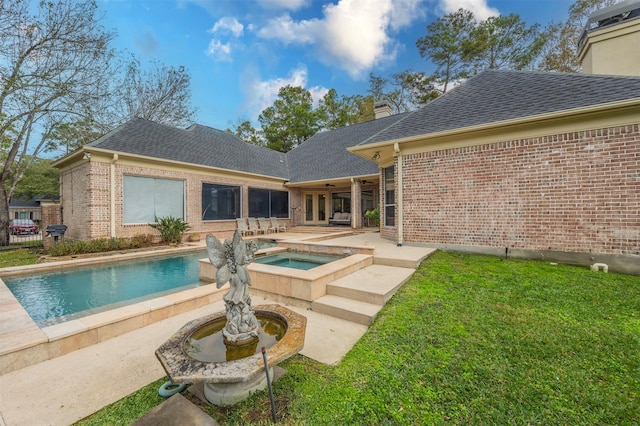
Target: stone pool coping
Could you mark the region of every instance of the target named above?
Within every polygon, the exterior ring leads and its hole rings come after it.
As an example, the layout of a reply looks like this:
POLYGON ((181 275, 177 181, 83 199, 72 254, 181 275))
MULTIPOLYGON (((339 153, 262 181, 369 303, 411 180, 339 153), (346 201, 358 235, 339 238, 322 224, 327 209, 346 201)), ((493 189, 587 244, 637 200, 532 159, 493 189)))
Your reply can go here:
POLYGON ((148 300, 58 324, 41 328, 35 323, 21 305, 13 296, 4 283, 0 281, 0 304, 2 308, 0 319, 2 326, 0 333, 0 374, 2 374, 63 355, 171 317, 221 300, 226 288, 216 289, 215 285, 210 284, 148 300), (6 293, 14 300, 7 300, 6 293))
MULTIPOLYGON (((221 299, 225 289, 216 289, 214 285, 206 285, 154 298, 65 322, 41 328, 36 324, 0 278, 0 375, 37 363, 60 356, 196 308, 203 306, 221 299)), ((137 259, 170 255, 202 250, 203 245, 190 245, 160 251, 138 252, 46 263, 17 267, 3 268, 0 273, 4 277, 60 270, 71 267, 88 266, 137 259)))
MULTIPOLYGON (((252 283, 251 292, 254 296, 258 295, 267 297, 280 303, 286 303, 296 306, 310 308, 311 302, 327 294, 327 285, 340 278, 373 264, 373 258, 375 247, 367 246, 340 244, 329 246, 319 242, 298 239, 294 240, 281 240, 278 247, 262 249, 256 257, 260 257, 290 251, 322 255, 345 256, 308 270, 304 270, 254 262, 247 266, 252 283)), ((206 282, 214 282, 217 268, 206 259, 200 259, 200 280, 206 282)))
MULTIPOLYGON (((1 278, 4 277, 52 271, 73 267, 89 266, 128 260, 171 255, 204 249, 206 244, 202 241, 178 247, 158 250, 113 254, 0 269, 0 373, 3 374, 67 354, 74 351, 168 318, 221 300, 226 288, 217 289, 214 283, 144 301, 47 327, 40 328, 31 318, 4 283, 1 278)), ((338 237, 351 235, 353 232, 334 232, 327 234, 300 234, 288 233, 261 235, 260 238, 275 239, 282 244, 288 241, 304 241, 312 243, 338 237)))

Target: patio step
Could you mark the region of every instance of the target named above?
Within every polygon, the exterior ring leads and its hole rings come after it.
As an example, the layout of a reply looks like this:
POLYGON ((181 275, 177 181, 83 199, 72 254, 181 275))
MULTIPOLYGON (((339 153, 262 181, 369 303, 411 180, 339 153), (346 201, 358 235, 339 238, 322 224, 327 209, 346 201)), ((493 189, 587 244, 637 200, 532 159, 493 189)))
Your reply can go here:
POLYGON ((288 228, 288 232, 297 233, 322 234, 328 234, 336 232, 352 231, 350 227, 340 227, 318 226, 308 226, 301 225, 288 228))
POLYGON ((327 294, 379 305, 384 305, 393 295, 414 273, 414 269, 374 264, 368 267, 359 270, 335 281, 327 285, 327 294))
POLYGON ((338 296, 330 295, 325 295, 312 302, 311 309, 316 312, 353 322, 369 326, 382 307, 381 305, 373 304, 338 296))
POLYGON ((365 325, 369 325, 382 307, 393 295, 414 273, 414 269, 380 265, 372 265, 354 272, 327 285, 327 294, 312 302, 311 307, 313 311, 365 325))

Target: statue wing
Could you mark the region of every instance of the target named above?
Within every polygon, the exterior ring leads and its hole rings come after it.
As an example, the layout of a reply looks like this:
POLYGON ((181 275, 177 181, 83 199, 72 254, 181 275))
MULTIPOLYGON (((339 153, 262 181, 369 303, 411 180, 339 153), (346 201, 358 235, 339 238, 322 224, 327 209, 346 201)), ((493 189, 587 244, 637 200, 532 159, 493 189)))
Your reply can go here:
POLYGON ((241 237, 240 233, 237 231, 234 233, 232 245, 233 249, 233 253, 236 265, 242 265, 246 263, 245 254, 246 248, 245 241, 241 237))
POLYGON ((230 280, 231 276, 229 269, 226 263, 221 267, 216 270, 216 288, 221 288, 226 282, 230 280))
POLYGON ((209 234, 206 238, 206 243, 208 255, 210 261, 215 267, 219 269, 226 265, 226 260, 224 246, 215 236, 209 234))

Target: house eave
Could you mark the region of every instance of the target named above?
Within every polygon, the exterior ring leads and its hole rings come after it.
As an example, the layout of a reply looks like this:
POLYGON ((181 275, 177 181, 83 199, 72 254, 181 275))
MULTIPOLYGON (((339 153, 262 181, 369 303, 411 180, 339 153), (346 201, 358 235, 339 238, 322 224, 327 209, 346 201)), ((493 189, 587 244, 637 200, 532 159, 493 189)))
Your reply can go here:
POLYGON ((300 182, 290 182, 286 183, 286 186, 292 188, 300 188, 311 187, 315 188, 327 185, 332 185, 341 186, 350 185, 352 179, 361 180, 373 180, 378 179, 379 175, 377 174, 368 174, 366 175, 359 175, 349 176, 337 178, 316 180, 300 182))
POLYGON ((550 113, 542 114, 466 127, 379 142, 347 148, 348 151, 377 163, 382 167, 392 164, 395 155, 394 148, 396 144, 404 154, 408 148, 429 150, 446 148, 446 141, 457 141, 456 146, 467 146, 483 143, 492 140, 508 140, 547 135, 551 134, 549 129, 560 128, 563 122, 571 122, 574 127, 572 131, 587 130, 594 127, 596 118, 600 118, 599 122, 610 121, 612 125, 621 125, 637 123, 640 119, 640 97, 627 100, 550 113), (580 121, 581 125, 575 128, 576 121, 580 121))
POLYGON ((53 166, 61 169, 77 162, 83 159, 86 161, 86 154, 90 154, 92 161, 113 163, 111 162, 124 163, 143 164, 147 166, 151 165, 167 167, 168 166, 186 170, 208 174, 223 174, 227 176, 234 176, 240 178, 249 178, 274 181, 280 183, 286 183, 289 179, 281 177, 265 175, 230 169, 191 163, 167 159, 104 149, 89 146, 85 146, 80 150, 52 163, 53 166))

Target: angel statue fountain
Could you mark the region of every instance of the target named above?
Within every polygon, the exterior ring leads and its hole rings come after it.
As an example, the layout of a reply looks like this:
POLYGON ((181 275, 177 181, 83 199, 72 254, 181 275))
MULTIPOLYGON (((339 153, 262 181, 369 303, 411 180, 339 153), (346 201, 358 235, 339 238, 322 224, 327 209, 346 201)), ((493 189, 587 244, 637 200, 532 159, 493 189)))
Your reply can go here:
POLYGON ((224 295, 227 322, 223 330, 223 336, 228 343, 235 344, 243 344, 258 337, 259 325, 252 306, 248 287, 251 283, 247 267, 254 259, 254 255, 258 247, 254 241, 245 242, 242 238, 240 232, 236 230, 232 238, 228 239, 223 243, 211 234, 207 235, 206 242, 209 260, 217 268, 216 275, 216 287, 221 288, 228 280, 231 289, 224 295))

